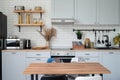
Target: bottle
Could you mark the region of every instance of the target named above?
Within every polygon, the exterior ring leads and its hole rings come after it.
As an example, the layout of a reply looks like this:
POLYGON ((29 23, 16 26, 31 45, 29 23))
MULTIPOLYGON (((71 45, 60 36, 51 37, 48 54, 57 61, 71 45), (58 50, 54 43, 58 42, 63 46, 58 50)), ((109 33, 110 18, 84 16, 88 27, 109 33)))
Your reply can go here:
POLYGON ((30 24, 30 14, 26 14, 26 24, 30 24))
POLYGON ((86 48, 90 48, 90 39, 88 38, 86 38, 84 42, 84 47, 86 48))

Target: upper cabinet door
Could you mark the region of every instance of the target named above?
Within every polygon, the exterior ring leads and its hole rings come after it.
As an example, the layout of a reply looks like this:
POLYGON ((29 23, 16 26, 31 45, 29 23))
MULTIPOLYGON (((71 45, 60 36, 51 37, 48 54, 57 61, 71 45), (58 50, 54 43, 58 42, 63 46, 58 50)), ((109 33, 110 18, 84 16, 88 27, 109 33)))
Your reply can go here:
POLYGON ((99 0, 99 24, 119 24, 119 17, 120 19, 119 14, 120 13, 119 10, 120 12, 119 8, 120 10, 119 6, 120 2, 119 4, 119 0, 99 0))
POLYGON ((96 5, 97 1, 95 0, 76 0, 75 4, 76 2, 75 7, 75 12, 76 10, 75 14, 75 18, 77 23, 82 24, 96 24, 97 18, 97 12, 96 8, 97 4, 96 5))
POLYGON ((51 2, 52 6, 51 4, 52 12, 51 11, 52 14, 52 18, 74 18, 74 0, 52 0, 52 4, 51 2))

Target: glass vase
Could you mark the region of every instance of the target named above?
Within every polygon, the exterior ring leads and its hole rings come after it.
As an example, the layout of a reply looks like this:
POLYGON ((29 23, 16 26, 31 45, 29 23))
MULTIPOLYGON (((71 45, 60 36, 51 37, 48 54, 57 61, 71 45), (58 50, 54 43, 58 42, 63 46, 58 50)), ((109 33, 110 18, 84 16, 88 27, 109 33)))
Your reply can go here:
POLYGON ((49 50, 50 48, 50 41, 46 41, 46 46, 49 50))

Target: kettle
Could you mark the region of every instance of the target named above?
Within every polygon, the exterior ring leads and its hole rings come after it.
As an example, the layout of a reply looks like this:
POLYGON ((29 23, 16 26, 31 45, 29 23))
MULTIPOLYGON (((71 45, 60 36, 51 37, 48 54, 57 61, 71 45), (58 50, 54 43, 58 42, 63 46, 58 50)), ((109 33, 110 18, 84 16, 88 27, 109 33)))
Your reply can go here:
POLYGON ((31 49, 31 40, 27 39, 26 38, 24 48, 27 49, 31 49))

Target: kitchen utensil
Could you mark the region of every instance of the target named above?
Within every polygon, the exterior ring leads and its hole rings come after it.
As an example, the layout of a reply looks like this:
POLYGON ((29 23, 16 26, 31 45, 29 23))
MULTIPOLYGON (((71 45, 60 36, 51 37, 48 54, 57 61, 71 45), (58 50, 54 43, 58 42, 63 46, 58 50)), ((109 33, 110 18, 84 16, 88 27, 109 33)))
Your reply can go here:
POLYGON ((102 37, 102 44, 104 44, 104 38, 103 34, 104 36, 104 31, 101 32, 103 32, 102 37))
MULTIPOLYGON (((109 39, 109 34, 108 36, 109 32, 110 31, 106 30, 106 37, 107 35, 109 39)), ((105 42, 108 43, 110 41, 106 38, 105 42)))
POLYGON ((100 31, 99 33, 97 43, 100 44, 101 44, 100 37, 100 31))

